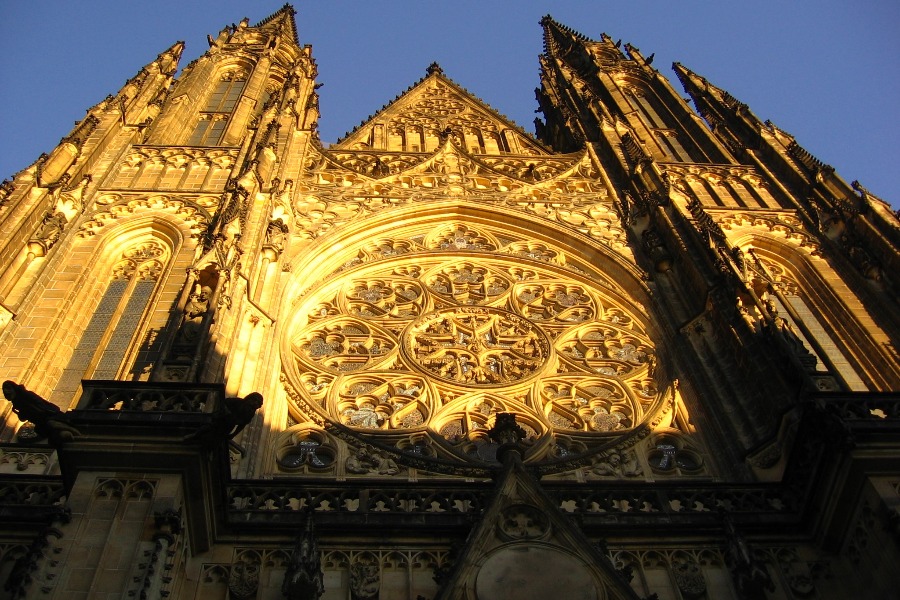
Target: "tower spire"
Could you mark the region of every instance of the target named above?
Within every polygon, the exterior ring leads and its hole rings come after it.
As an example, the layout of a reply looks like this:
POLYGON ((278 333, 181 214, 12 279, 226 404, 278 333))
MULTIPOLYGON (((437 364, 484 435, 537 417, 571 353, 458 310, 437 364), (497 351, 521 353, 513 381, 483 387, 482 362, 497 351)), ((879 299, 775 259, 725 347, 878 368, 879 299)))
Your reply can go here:
POLYGON ((278 28, 285 27, 290 30, 291 36, 295 43, 299 45, 299 38, 295 20, 296 10, 290 3, 285 3, 282 7, 271 15, 260 21, 253 28, 275 27, 278 28))
POLYGON ((798 143, 794 137, 755 115, 746 104, 679 63, 675 63, 672 68, 701 115, 709 124, 715 136, 731 149, 740 161, 758 168, 761 172, 777 174, 795 208, 815 227, 842 231, 840 241, 846 252, 864 275, 870 278, 890 280, 900 267, 900 254, 895 247, 900 237, 900 224, 883 201, 850 185, 835 173, 834 168, 820 160, 798 143))

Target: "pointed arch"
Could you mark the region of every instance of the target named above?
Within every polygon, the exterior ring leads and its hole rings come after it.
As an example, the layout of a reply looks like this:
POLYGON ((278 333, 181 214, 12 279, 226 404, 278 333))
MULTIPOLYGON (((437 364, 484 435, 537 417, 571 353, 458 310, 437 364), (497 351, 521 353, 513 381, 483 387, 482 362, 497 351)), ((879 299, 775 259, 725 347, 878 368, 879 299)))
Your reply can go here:
POLYGON ((229 120, 249 79, 249 72, 237 65, 230 68, 220 68, 218 75, 215 79, 215 84, 206 96, 199 112, 197 120, 186 143, 191 146, 217 146, 222 139, 229 120))
POLYGON ((50 398, 60 404, 71 402, 80 385, 81 379, 126 379, 136 360, 140 345, 146 335, 149 314, 158 303, 162 287, 172 269, 174 258, 183 243, 179 231, 167 223, 148 219, 141 219, 118 228, 112 228, 100 243, 90 267, 82 271, 85 285, 72 306, 80 307, 80 316, 72 320, 74 326, 67 336, 75 342, 50 398))
MULTIPOLYGON (((182 282, 176 277, 171 277, 173 269, 190 261, 184 246, 191 233, 187 227, 157 216, 146 215, 109 228, 94 237, 71 237, 64 249, 66 266, 48 265, 51 270, 64 267, 66 276, 48 289, 38 288, 20 317, 24 325, 39 324, 40 337, 18 378, 63 407, 74 400, 82 378, 89 377, 115 379, 140 378, 132 369, 141 357, 141 346, 150 334, 151 322, 163 329, 170 308, 161 300, 182 282), (40 308, 48 305, 55 306, 52 312, 40 308)), ((18 339, 35 335, 35 329, 23 327, 11 332, 4 344, 15 348, 18 339)))
POLYGON ((746 250, 761 263, 757 268, 761 278, 771 280, 771 298, 776 310, 786 314, 778 315, 795 323, 810 349, 845 386, 854 391, 895 390, 900 377, 897 363, 886 349, 891 343, 889 336, 863 311, 853 309, 862 301, 849 287, 830 261, 805 247, 799 247, 775 236, 778 231, 777 225, 773 233, 745 232, 736 239, 736 245, 746 250))

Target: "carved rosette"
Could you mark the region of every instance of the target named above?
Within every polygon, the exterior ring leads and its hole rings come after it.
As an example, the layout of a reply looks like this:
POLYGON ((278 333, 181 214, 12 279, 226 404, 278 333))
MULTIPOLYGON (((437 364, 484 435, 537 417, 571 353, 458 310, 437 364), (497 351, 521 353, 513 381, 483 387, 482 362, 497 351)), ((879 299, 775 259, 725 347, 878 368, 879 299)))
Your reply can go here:
POLYGON ((471 307, 465 306, 434 311, 416 320, 404 331, 403 348, 405 357, 412 367, 446 384, 486 388, 501 387, 519 383, 540 373, 550 355, 550 340, 535 324, 526 319, 506 311, 489 307, 471 307))
POLYGON ((497 526, 502 536, 510 540, 525 540, 542 538, 547 535, 551 527, 548 517, 536 507, 520 504, 515 504, 504 509, 498 522, 497 526))
POLYGON ((569 446, 589 450, 636 431, 664 408, 661 393, 668 383, 655 380, 655 348, 643 328, 640 310, 615 292, 567 265, 561 251, 533 241, 499 239, 489 231, 463 226, 443 226, 416 238, 371 240, 355 255, 366 259, 351 260, 295 303, 295 315, 287 327, 284 350, 287 358, 284 376, 297 422, 311 419, 321 425, 340 423, 375 443, 400 447, 412 437, 434 441, 438 458, 489 461, 489 433, 497 413, 514 413, 525 433, 526 461, 551 460, 557 434, 565 435, 569 446))

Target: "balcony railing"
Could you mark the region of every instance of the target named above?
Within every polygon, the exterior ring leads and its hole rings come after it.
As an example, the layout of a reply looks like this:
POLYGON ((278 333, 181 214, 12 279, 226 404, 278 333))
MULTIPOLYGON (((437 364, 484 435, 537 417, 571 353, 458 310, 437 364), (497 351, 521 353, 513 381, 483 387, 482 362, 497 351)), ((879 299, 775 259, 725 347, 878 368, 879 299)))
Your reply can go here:
POLYGON ((224 387, 217 384, 195 384, 152 382, 131 382, 107 380, 83 380, 82 385, 83 393, 77 408, 82 410, 157 412, 213 413, 221 406, 224 398, 224 387))

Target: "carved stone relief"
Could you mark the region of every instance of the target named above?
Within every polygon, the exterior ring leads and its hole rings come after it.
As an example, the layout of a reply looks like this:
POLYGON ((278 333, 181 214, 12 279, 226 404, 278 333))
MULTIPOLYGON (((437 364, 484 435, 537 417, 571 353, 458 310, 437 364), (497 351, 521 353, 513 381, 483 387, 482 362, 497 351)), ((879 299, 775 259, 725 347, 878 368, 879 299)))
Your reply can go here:
POLYGON ((512 505, 503 510, 497 526, 501 534, 508 539, 515 540, 535 539, 544 537, 550 530, 550 523, 548 517, 536 508, 528 505, 512 505))

